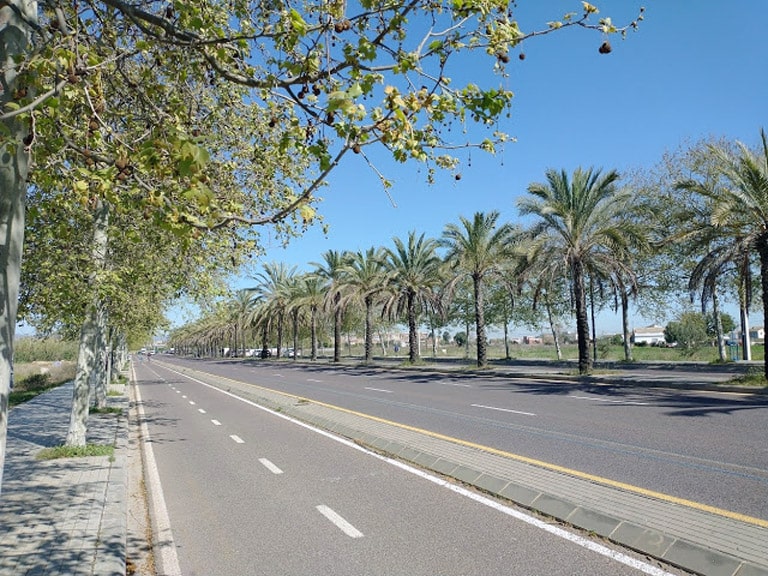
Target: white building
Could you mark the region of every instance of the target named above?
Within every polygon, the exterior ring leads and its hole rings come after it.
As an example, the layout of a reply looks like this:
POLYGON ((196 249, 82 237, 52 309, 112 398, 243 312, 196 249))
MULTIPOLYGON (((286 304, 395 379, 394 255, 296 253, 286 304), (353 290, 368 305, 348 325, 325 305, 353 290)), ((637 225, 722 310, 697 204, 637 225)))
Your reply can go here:
POLYGON ((656 345, 665 343, 664 327, 653 325, 642 328, 637 328, 632 331, 631 340, 632 344, 637 344, 656 345))

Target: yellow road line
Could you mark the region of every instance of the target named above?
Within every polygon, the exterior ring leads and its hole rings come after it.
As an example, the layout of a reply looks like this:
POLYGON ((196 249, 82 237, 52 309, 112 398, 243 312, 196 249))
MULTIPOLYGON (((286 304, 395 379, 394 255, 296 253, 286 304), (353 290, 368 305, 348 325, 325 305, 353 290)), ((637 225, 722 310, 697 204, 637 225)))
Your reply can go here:
POLYGON ((554 464, 501 450, 431 431, 393 421, 304 397, 261 386, 223 377, 216 377, 247 385, 266 391, 371 420, 460 445, 480 450, 510 459, 553 471, 566 474, 600 484, 702 511, 761 527, 768 528, 768 521, 708 505, 662 493, 554 464))

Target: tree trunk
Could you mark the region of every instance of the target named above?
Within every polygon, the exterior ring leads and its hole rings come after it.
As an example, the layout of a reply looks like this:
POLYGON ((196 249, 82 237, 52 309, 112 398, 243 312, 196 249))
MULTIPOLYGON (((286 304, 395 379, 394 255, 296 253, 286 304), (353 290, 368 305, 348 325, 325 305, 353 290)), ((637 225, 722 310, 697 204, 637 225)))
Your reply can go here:
POLYGON ((313 306, 311 309, 311 319, 310 323, 311 342, 311 360, 317 360, 317 340, 316 317, 316 307, 313 306))
POLYGON ((70 416, 70 422, 65 444, 69 446, 86 446, 87 421, 89 406, 89 400, 91 373, 95 364, 95 342, 97 338, 98 311, 96 304, 91 304, 87 316, 81 328, 75 380, 74 380, 73 395, 70 416))
POLYGON ((106 408, 107 402, 107 389, 109 381, 107 369, 108 361, 108 343, 106 331, 106 312, 101 304, 97 307, 97 332, 95 344, 95 356, 93 369, 91 373, 91 382, 90 387, 93 392, 95 406, 100 409, 106 408))
POLYGON ((277 341, 276 356, 278 359, 281 357, 281 353, 283 338, 283 328, 284 314, 282 310, 278 313, 277 332, 277 341))
POLYGON ((465 358, 469 360, 469 355, 470 333, 470 329, 469 320, 465 321, 465 341, 464 345, 465 353, 465 358))
POLYGON ((511 356, 510 355, 509 332, 508 327, 508 321, 509 320, 505 319, 503 331, 504 336, 505 356, 505 360, 510 360, 511 356))
MULTIPOLYGON (((74 386, 69 428, 66 439, 66 446, 85 446, 91 377, 99 359, 97 348, 101 341, 100 334, 103 310, 99 295, 94 294, 81 329, 78 357, 74 386)), ((91 275, 89 285, 96 291, 96 275, 105 266, 108 238, 109 206, 99 199, 95 208, 92 253, 94 271, 91 275)))
MULTIPOLYGON (((757 243, 757 247, 760 257, 761 279, 761 290, 763 309, 763 326, 768 328, 768 236, 762 236, 757 243)), ((768 338, 764 338, 764 377, 768 380, 768 338)))
POLYGON ((373 309, 373 299, 369 296, 365 296, 365 307, 366 311, 365 318, 365 347, 364 360, 366 364, 371 362, 373 344, 372 339, 373 333, 372 329, 373 309))
POLYGON ((551 332, 553 337, 558 361, 562 361, 562 351, 559 339, 559 335, 553 320, 551 305, 549 301, 548 294, 545 298, 545 305, 546 309, 551 332))
POLYGON ((292 325, 293 333, 293 358, 294 362, 297 358, 298 344, 298 317, 299 313, 298 308, 292 312, 293 327, 292 325))
MULTIPOLYGON (((24 232, 26 183, 29 169, 30 151, 22 142, 29 132, 28 124, 14 118, 3 121, 5 143, 0 148, 0 308, 0 402, 0 491, 2 486, 2 473, 4 465, 7 430, 8 399, 13 381, 13 344, 17 319, 18 300, 24 232)), ((4 111, 7 103, 12 100, 18 73, 16 64, 17 58, 27 53, 31 29, 28 23, 36 24, 38 19, 38 2, 26 0, 8 0, 0 10, 0 64, 2 68, 2 83, 3 89, 0 93, 0 106, 4 111)))
POLYGON ((409 290, 407 297, 407 312, 409 331, 409 360, 411 363, 415 363, 419 357, 417 349, 418 344, 417 340, 418 338, 416 316, 415 295, 409 290))
POLYGON ((628 312, 629 308, 628 296, 622 288, 621 295, 622 323, 623 335, 623 344, 625 361, 632 363, 633 359, 631 341, 630 337, 628 312))
POLYGON ((382 355, 385 356, 387 355, 387 345, 386 340, 382 331, 379 329, 378 331, 380 343, 382 351, 382 355))
POLYGON ((717 290, 715 289, 712 294, 713 310, 713 318, 715 325, 715 329, 718 351, 720 362, 727 362, 727 356, 723 331, 721 312, 720 311, 719 298, 717 294, 717 290))
POLYGON ((476 327, 476 339, 477 359, 476 363, 478 367, 482 368, 487 366, 487 344, 485 331, 484 308, 482 285, 482 280, 478 277, 473 277, 476 327))
POLYGON ((597 362, 598 356, 597 343, 596 332, 595 311, 594 290, 592 277, 590 274, 589 286, 590 284, 590 303, 591 323, 592 337, 591 339, 592 343, 593 361, 597 362))
POLYGON ((749 319, 749 315, 748 311, 744 305, 740 305, 740 314, 742 337, 742 359, 746 361, 752 361, 751 350, 750 328, 749 319))
POLYGON ((592 367, 589 346, 589 327, 583 268, 581 261, 575 260, 572 265, 574 295, 576 310, 576 321, 578 353, 578 369, 580 374, 584 375, 589 373, 592 367))
POLYGON ((342 312, 340 306, 341 295, 338 292, 334 297, 334 347, 333 362, 336 363, 340 362, 341 338, 342 312))

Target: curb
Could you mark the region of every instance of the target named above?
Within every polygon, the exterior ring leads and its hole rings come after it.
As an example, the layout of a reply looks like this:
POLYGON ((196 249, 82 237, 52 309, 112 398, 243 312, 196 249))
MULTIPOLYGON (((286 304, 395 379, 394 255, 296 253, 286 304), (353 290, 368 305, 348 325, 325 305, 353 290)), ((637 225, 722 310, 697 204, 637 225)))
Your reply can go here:
POLYGON ((122 412, 118 415, 114 433, 114 458, 110 466, 105 495, 105 504, 100 523, 94 561, 90 571, 95 576, 126 576, 127 535, 127 462, 128 434, 128 399, 125 395, 118 398, 109 397, 109 406, 122 407, 122 412))

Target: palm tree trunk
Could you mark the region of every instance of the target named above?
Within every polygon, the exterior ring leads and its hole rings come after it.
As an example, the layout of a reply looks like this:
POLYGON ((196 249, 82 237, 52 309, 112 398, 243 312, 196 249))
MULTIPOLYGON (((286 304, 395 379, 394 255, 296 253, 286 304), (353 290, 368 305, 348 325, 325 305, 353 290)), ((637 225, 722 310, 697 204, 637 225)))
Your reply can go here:
POLYGON ((337 293, 334 298, 334 347, 333 362, 336 363, 340 362, 340 352, 342 344, 341 338, 342 314, 340 307, 340 301, 341 295, 337 293))
POLYGON ((293 332, 293 356, 294 362, 297 358, 298 344, 298 317, 299 311, 297 309, 292 312, 293 328, 292 326, 293 332))
POLYGON ((746 361, 751 361, 751 346, 749 318, 749 312, 743 304, 740 307, 740 314, 742 337, 742 359, 746 361))
POLYGON ((625 361, 629 362, 633 361, 632 349, 629 329, 628 308, 628 296, 622 288, 621 293, 622 324, 623 334, 623 344, 625 361))
POLYGON ((487 366, 487 344, 485 331, 484 314, 484 306, 482 288, 482 283, 481 279, 477 277, 473 277, 476 327, 477 366, 482 368, 487 366))
POLYGON ((584 375, 590 373, 592 365, 589 348, 589 327, 583 268, 581 260, 575 260, 572 264, 574 295, 576 310, 577 343, 578 347, 578 369, 580 374, 584 375))
POLYGON ((318 350, 317 341, 316 314, 316 307, 313 306, 311 309, 310 327, 311 339, 311 360, 317 360, 317 354, 318 350))
POLYGON ((595 311, 595 306, 594 289, 592 276, 590 275, 589 285, 590 287, 590 309, 591 317, 592 343, 593 361, 597 361, 598 357, 597 344, 596 332, 595 311))
POLYGON ((719 298, 717 294, 717 290, 715 289, 712 294, 713 308, 713 315, 719 358, 721 362, 727 361, 727 357, 723 332, 723 328, 719 302, 719 298))
POLYGON ((278 359, 281 357, 281 353, 283 337, 283 327, 284 315, 282 311, 278 314, 277 331, 277 341, 276 356, 278 359))
POLYGON ((560 344, 558 331, 555 326, 554 319, 552 313, 552 309, 548 293, 546 293, 544 300, 545 306, 547 313, 548 321, 553 338, 556 351, 556 356, 559 362, 563 359, 562 353, 562 349, 560 344))
MULTIPOLYGON (((761 285, 763 309, 763 318, 764 326, 768 326, 768 236, 762 236, 757 243, 757 249, 760 257, 761 279, 761 285)), ((764 376, 768 380, 768 337, 764 341, 764 376)))
POLYGON ((372 300, 371 296, 365 296, 365 303, 366 312, 365 317, 365 342, 364 359, 365 363, 371 362, 373 344, 372 337, 373 337, 372 322, 373 317, 372 316, 373 311, 372 300))
POLYGON ((407 296, 407 311, 409 330, 409 362, 414 363, 418 360, 417 341, 418 337, 416 319, 415 296, 410 290, 407 296))

